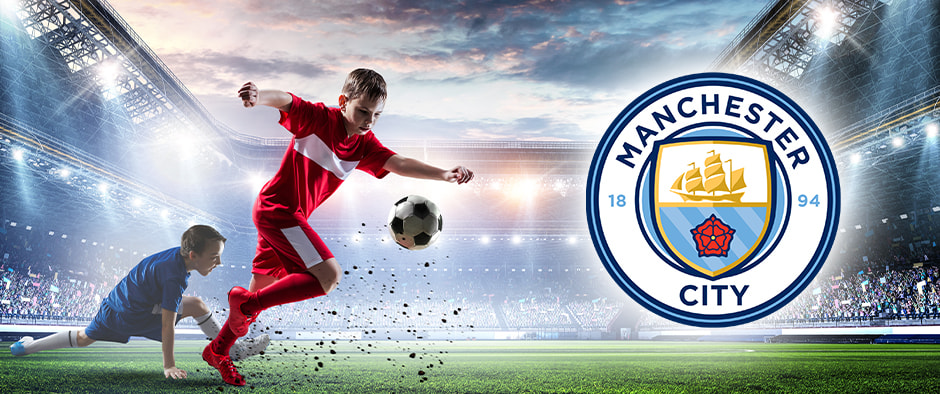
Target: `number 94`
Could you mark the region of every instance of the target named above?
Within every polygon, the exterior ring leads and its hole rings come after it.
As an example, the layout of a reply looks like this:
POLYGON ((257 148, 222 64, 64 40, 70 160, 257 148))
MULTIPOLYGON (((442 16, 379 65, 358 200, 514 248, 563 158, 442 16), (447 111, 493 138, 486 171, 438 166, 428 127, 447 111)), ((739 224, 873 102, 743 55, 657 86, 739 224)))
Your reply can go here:
POLYGON ((804 207, 810 204, 814 205, 814 206, 818 207, 820 203, 819 199, 819 195, 814 195, 811 199, 806 195, 802 194, 798 196, 799 207, 804 207))

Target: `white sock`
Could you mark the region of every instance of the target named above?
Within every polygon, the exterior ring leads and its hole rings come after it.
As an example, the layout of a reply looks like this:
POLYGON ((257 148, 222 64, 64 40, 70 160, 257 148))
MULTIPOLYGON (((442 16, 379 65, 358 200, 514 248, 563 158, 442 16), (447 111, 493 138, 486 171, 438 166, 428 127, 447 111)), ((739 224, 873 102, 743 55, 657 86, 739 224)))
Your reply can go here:
POLYGON ((73 347, 78 347, 77 337, 78 331, 62 331, 49 335, 24 346, 25 354, 31 354, 42 351, 73 347))
POLYGON ((206 314, 202 316, 195 316, 194 318, 197 324, 204 334, 211 340, 216 338, 220 331, 221 327, 211 311, 206 314))

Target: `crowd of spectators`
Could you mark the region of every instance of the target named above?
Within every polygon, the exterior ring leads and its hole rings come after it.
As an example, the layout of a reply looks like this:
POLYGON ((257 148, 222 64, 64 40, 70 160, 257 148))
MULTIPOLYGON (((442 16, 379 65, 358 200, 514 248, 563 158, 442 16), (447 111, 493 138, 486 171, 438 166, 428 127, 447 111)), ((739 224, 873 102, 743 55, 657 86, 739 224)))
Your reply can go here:
MULTIPOLYGON (((4 323, 28 321, 42 321, 49 324, 60 322, 67 324, 88 322, 97 312, 101 302, 111 290, 144 255, 108 245, 65 237, 46 231, 18 226, 6 221, 0 229, 0 324, 4 323)), ((199 295, 194 291, 189 291, 187 295, 199 295)))
MULTIPOLYGON (((847 324, 888 320, 901 321, 894 324, 914 323, 927 319, 940 319, 940 287, 937 282, 940 275, 940 251, 936 244, 940 237, 940 214, 933 213, 896 221, 880 220, 869 226, 860 226, 841 232, 825 266, 810 285, 795 299, 786 306, 756 323, 763 324, 847 324)), ((644 313, 639 320, 639 327, 669 326, 674 324, 650 313, 644 313)))
MULTIPOLYGON (((603 293, 571 294, 585 287, 575 275, 564 273, 481 272, 433 273, 429 270, 364 273, 359 270, 347 275, 335 294, 284 308, 273 308, 262 318, 284 327, 337 329, 410 328, 426 330, 446 330, 458 328, 496 330, 556 329, 561 330, 608 330, 624 309, 623 297, 615 298, 603 293)), ((771 322, 837 322, 882 319, 940 319, 940 263, 936 244, 939 215, 929 215, 914 223, 881 223, 841 233, 823 269, 801 295, 786 306, 763 320, 771 322)), ((101 300, 143 255, 116 247, 54 236, 40 230, 29 230, 5 223, 0 234, 0 324, 17 319, 53 321, 88 321, 96 312, 101 300)), ((221 313, 225 313, 219 302, 224 293, 191 285, 186 295, 200 296, 221 313)), ((214 275, 226 288, 244 281, 242 277, 227 277, 225 272, 214 275)), ((657 317, 642 316, 640 325, 657 321, 657 317)))
MULTIPOLYGON (((259 321, 283 329, 364 330, 379 329, 452 330, 607 330, 622 308, 623 303, 611 301, 604 295, 571 293, 583 287, 574 282, 573 276, 560 272, 536 275, 522 272, 460 272, 423 269, 390 271, 358 267, 345 275, 340 287, 329 296, 267 310, 259 321)), ((102 300, 131 267, 142 259, 145 255, 114 246, 60 236, 36 229, 29 229, 6 222, 0 230, 0 323, 85 324, 95 315, 102 300)), ((233 285, 246 285, 247 271, 216 270, 205 286, 204 280, 191 280, 186 295, 200 296, 223 319, 227 315, 224 291, 233 285)))
POLYGON ((910 216, 905 220, 882 220, 868 226, 859 226, 840 234, 836 245, 824 269, 799 297, 768 318, 773 320, 818 322, 884 319, 940 319, 940 288, 936 285, 940 273, 937 242, 940 237, 940 214, 929 213, 910 216))

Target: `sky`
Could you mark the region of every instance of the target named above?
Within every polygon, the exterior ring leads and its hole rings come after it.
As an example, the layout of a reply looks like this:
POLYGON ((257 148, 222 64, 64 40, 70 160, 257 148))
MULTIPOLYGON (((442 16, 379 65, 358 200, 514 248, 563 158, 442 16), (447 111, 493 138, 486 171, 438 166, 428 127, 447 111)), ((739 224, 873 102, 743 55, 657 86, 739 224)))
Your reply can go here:
POLYGON ((387 80, 389 96, 374 133, 382 140, 598 141, 613 119, 634 97, 662 82, 681 75, 705 71, 722 50, 767 5, 767 0, 665 1, 622 0, 606 1, 498 0, 469 2, 425 1, 198 0, 108 0, 111 5, 216 118, 238 132, 263 137, 288 137, 287 132, 277 124, 277 110, 267 108, 244 109, 235 93, 244 82, 252 81, 262 89, 288 90, 310 101, 336 105, 346 73, 360 67, 376 69, 387 80))

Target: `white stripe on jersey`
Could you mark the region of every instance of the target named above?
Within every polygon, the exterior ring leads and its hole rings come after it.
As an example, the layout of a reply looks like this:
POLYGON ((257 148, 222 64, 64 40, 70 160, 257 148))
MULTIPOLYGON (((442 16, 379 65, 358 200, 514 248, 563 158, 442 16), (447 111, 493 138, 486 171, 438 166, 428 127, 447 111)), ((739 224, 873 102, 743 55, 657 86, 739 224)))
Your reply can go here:
POLYGON ((281 230, 285 237, 293 247, 308 269, 314 265, 319 263, 323 260, 314 246, 299 225, 295 227, 287 228, 281 230))
POLYGON ((315 133, 311 135, 303 138, 295 139, 294 149, 299 153, 311 160, 343 181, 351 174, 360 161, 348 161, 340 159, 336 155, 315 133))

